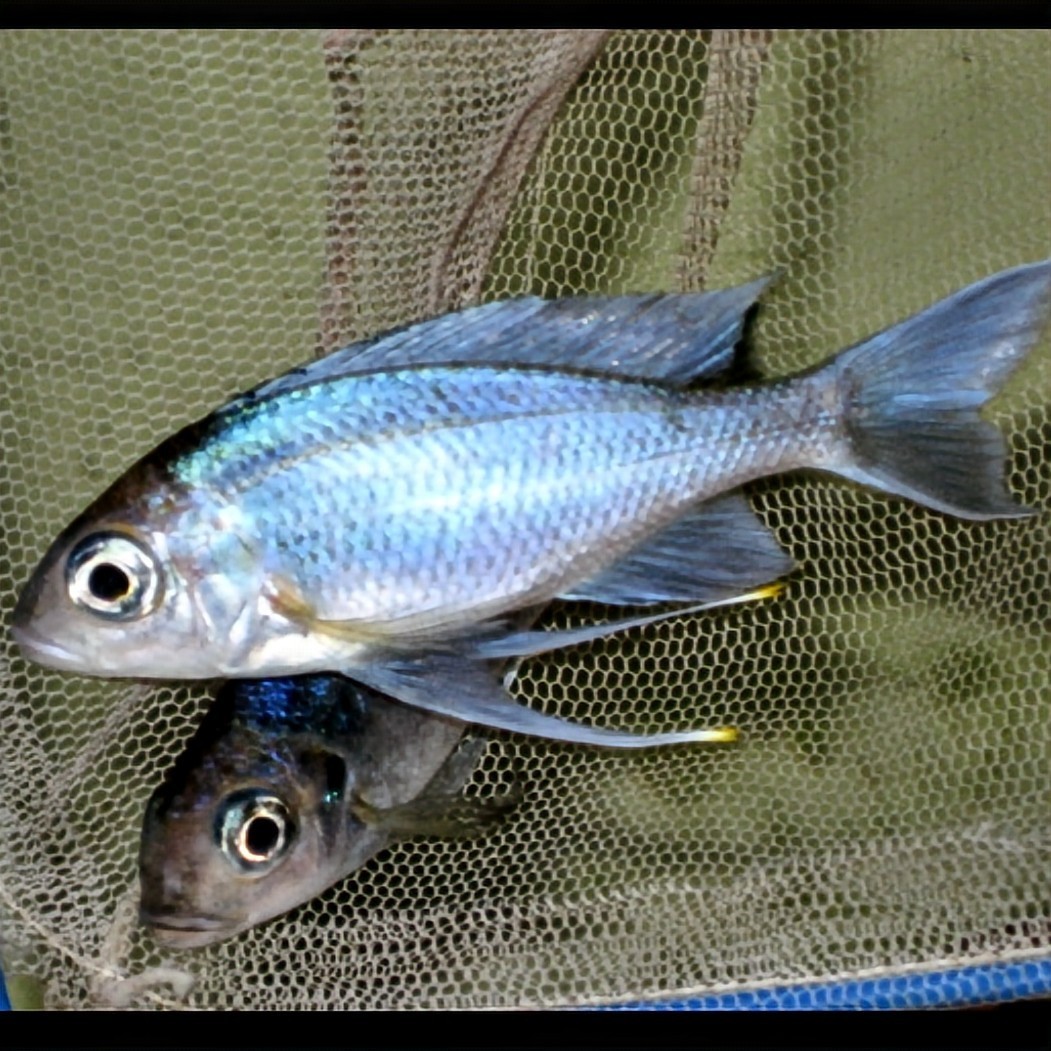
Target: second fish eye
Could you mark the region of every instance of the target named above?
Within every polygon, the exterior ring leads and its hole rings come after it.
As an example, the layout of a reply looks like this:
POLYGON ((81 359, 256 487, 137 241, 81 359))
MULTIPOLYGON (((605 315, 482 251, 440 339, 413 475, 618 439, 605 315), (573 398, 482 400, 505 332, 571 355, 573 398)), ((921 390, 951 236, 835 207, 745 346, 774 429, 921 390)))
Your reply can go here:
POLYGON ((289 810, 281 799, 262 789, 250 789, 234 793, 226 799, 217 816, 216 837, 222 852, 233 865, 245 874, 262 875, 283 858, 291 844, 295 829, 289 810))
POLYGON ((80 541, 70 554, 66 568, 67 587, 70 598, 78 605, 106 619, 127 620, 142 616, 156 608, 161 596, 161 576, 153 555, 145 545, 124 533, 104 531, 89 536, 80 541))

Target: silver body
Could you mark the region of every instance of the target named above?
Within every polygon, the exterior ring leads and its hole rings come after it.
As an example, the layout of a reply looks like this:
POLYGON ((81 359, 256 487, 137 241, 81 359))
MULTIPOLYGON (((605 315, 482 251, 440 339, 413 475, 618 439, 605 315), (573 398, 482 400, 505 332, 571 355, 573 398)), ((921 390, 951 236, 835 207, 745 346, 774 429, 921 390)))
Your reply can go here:
POLYGON ((738 496, 712 500, 752 479, 801 467, 827 471, 975 520, 1026 515, 1004 488, 1004 440, 977 413, 1037 340, 1051 300, 1051 261, 997 273, 835 356, 817 370, 768 385, 717 391, 695 387, 726 369, 747 310, 767 281, 703 295, 493 303, 382 336, 269 382, 171 439, 134 467, 58 538, 18 603, 14 631, 26 654, 49 665, 92 674, 190 678, 343 671, 407 703, 490 725, 561 737, 562 730, 514 710, 485 663, 535 653, 641 622, 637 617, 583 633, 528 633, 518 623, 556 597, 593 600, 616 605, 684 603, 698 609, 770 593, 757 587, 787 572, 791 563, 738 496))

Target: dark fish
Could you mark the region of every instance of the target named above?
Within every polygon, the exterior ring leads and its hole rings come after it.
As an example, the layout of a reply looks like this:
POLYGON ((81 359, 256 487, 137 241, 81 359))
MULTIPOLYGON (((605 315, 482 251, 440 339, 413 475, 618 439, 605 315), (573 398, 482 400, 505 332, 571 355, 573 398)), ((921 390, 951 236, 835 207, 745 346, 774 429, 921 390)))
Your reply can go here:
POLYGON ((480 755, 482 743, 460 744, 464 724, 407 707, 338 675, 315 675, 290 678, 227 682, 164 783, 151 796, 144 820, 140 855, 141 917, 159 942, 174 948, 193 948, 224 939, 304 903, 357 868, 394 839, 419 834, 447 836, 473 835, 492 827, 518 800, 514 793, 484 802, 458 794, 480 755))

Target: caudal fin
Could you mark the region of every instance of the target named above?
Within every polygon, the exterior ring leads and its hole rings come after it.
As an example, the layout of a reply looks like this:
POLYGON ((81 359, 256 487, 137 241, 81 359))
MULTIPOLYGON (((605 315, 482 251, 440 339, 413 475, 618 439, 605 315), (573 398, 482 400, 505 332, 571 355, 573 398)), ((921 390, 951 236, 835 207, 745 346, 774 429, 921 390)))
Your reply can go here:
POLYGON ((837 473, 960 517, 977 520, 1024 516, 1034 512, 1012 500, 1006 489, 1004 469, 1007 452, 999 429, 979 416, 979 408, 997 392, 1036 341, 1051 311, 1051 259, 999 272, 964 289, 838 355, 829 371, 843 400, 850 450, 848 464, 836 464, 837 473))

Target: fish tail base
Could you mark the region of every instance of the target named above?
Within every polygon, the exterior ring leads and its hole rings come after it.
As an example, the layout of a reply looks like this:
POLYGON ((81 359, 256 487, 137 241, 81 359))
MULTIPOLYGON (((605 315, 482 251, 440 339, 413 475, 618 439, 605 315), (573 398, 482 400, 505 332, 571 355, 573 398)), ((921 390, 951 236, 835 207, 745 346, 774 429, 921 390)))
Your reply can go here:
POLYGON ((1011 499, 1003 475, 1007 451, 999 429, 979 416, 980 407, 999 390, 1039 337, 1051 309, 1051 260, 1003 271, 965 289, 838 355, 831 368, 842 404, 849 451, 836 473, 941 511, 972 520, 1021 517, 1035 513, 1011 499))

